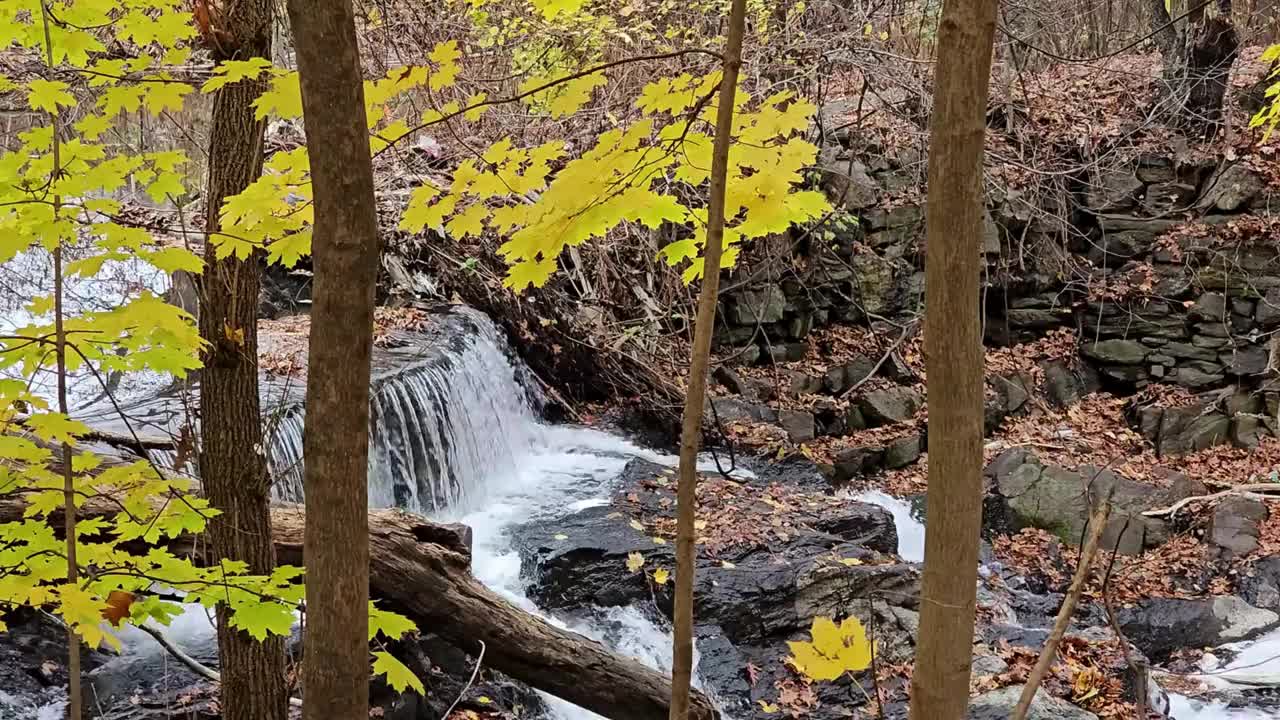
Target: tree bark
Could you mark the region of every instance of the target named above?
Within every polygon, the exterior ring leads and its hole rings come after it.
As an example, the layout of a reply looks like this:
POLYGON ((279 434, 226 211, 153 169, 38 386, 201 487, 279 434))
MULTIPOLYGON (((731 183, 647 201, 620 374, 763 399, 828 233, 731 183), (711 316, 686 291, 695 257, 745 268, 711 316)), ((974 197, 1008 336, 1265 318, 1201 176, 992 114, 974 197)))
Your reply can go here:
MULTIPOLYGON (((213 243, 205 240, 205 272, 201 282, 200 333, 208 344, 200 377, 201 448, 199 460, 201 477, 208 500, 223 513, 210 523, 209 536, 217 557, 247 562, 253 573, 268 573, 274 568, 269 509, 269 475, 262 437, 257 358, 257 313, 261 259, 216 258, 213 243)), ((221 207, 226 197, 240 193, 261 174, 263 159, 263 123, 255 119, 252 103, 265 88, 262 82, 245 81, 220 88, 214 98, 205 227, 210 234, 221 228, 221 207)), ((286 720, 287 708, 284 644, 280 638, 260 642, 226 624, 225 612, 219 609, 218 640, 223 681, 222 706, 225 720, 286 720)), ((269 0, 242 0, 228 5, 226 13, 219 16, 218 41, 212 48, 215 61, 270 58, 270 26, 272 6, 269 0)))
POLYGON ((716 131, 713 148, 703 275, 696 315, 688 386, 683 413, 677 496, 677 566, 674 598, 672 687, 669 720, 684 720, 688 717, 693 665, 693 591, 695 566, 696 466, 701 436, 711 342, 715 321, 724 231, 728 157, 732 136, 733 112, 742 52, 746 0, 732 0, 718 101, 716 131))
POLYGON ((368 425, 374 298, 378 261, 377 223, 361 67, 350 0, 289 0, 288 8, 296 45, 307 142, 310 152, 315 214, 312 251, 314 282, 306 400, 307 420, 304 438, 305 490, 308 506, 304 553, 307 570, 307 628, 303 666, 304 719, 311 720, 365 720, 368 716, 369 649, 368 644, 369 552, 367 509, 368 425))
POLYGON ((1208 136, 1215 135, 1222 122, 1230 70, 1237 56, 1239 41, 1232 18, 1232 0, 1217 0, 1213 13, 1205 8, 1194 14, 1186 36, 1186 49, 1182 67, 1185 99, 1182 111, 1185 125, 1202 130, 1208 136))
POLYGON ((959 720, 967 715, 982 496, 983 356, 979 313, 980 239, 982 235, 982 157, 997 0, 946 0, 939 28, 939 50, 930 138, 927 219, 925 347, 929 414, 929 448, 925 563, 922 584, 921 620, 909 715, 915 720, 959 720))

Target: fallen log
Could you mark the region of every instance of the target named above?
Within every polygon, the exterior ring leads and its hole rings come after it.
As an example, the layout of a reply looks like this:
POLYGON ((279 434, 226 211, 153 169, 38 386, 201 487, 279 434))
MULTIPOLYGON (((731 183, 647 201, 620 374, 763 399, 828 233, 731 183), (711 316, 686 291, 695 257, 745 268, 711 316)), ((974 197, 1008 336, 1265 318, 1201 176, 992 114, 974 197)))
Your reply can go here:
MULTIPOLYGON (((479 582, 470 572, 470 536, 465 526, 439 524, 399 510, 370 511, 370 590, 373 597, 383 599, 416 622, 421 629, 438 634, 458 646, 474 651, 484 642, 486 665, 534 687, 614 720, 664 720, 669 716, 670 677, 575 633, 557 627, 539 617, 515 607, 479 582)), ((283 505, 272 509, 273 541, 280 564, 302 565, 305 512, 301 506, 283 505)), ((20 520, 27 504, 19 497, 0 498, 0 522, 20 520)), ((717 714, 704 694, 697 693, 690 708, 691 720, 714 720, 717 714)), ((207 545, 182 537, 172 547, 176 551, 202 559, 207 545)), ((83 516, 114 513, 112 503, 99 499, 87 502, 80 510, 83 516)))

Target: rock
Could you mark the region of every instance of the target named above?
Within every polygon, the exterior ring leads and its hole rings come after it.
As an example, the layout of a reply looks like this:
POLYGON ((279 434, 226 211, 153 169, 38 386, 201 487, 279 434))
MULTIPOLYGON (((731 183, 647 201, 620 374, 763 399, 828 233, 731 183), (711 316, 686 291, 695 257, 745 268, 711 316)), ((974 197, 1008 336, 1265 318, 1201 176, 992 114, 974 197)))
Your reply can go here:
POLYGON ((1218 353, 1208 348, 1197 347, 1193 344, 1178 342, 1170 342, 1161 347, 1161 354, 1177 359, 1186 359, 1208 361, 1212 362, 1218 360, 1218 353))
POLYGON ((1100 363, 1111 365, 1137 365, 1143 362, 1148 351, 1140 342, 1134 340, 1110 339, 1084 345, 1083 351, 1086 356, 1100 363))
POLYGON ((1100 177, 1094 177, 1086 195, 1086 204, 1089 209, 1101 213, 1109 213, 1122 211, 1133 208, 1145 185, 1134 175, 1126 171, 1111 171, 1105 173, 1100 177))
POLYGON ((730 321, 738 325, 755 327, 756 324, 777 322, 783 319, 786 302, 786 298, 781 288, 775 284, 769 284, 762 287, 743 290, 737 294, 731 307, 730 321))
POLYGON ((1214 509, 1208 532, 1208 541, 1227 557, 1247 554, 1258 548, 1261 524, 1269 517, 1268 508, 1264 503, 1254 499, 1239 497, 1229 497, 1219 502, 1214 509))
POLYGON ((801 372, 792 372, 790 376, 789 388, 792 395, 814 394, 819 392, 823 389, 824 379, 821 377, 814 376, 801 372))
POLYGON ((923 401, 919 394, 914 389, 903 386, 895 386, 889 388, 874 390, 864 394, 859 398, 857 404, 868 424, 872 426, 898 423, 911 419, 919 409, 923 401))
POLYGON ((1159 183, 1170 182, 1176 179, 1172 161, 1168 156, 1148 154, 1139 157, 1136 173, 1137 178, 1145 183, 1159 183))
POLYGON ((1266 187, 1265 182, 1252 170, 1242 163, 1235 163, 1219 170, 1208 182, 1196 207, 1203 209, 1213 208, 1225 212, 1233 212, 1249 207, 1253 200, 1262 194, 1266 187))
POLYGON ((1089 498, 1101 498, 1114 487, 1113 500, 1114 509, 1101 541, 1104 547, 1117 549, 1124 554, 1136 554, 1148 547, 1159 545, 1167 539, 1167 528, 1162 520, 1141 515, 1147 510, 1166 506, 1182 498, 1203 493, 1203 487, 1179 475, 1160 488, 1118 476, 1106 470, 1083 466, 1076 472, 1054 465, 1042 465, 1036 457, 1024 451, 1006 451, 986 471, 994 479, 997 491, 1004 504, 1007 517, 1015 528, 1036 527, 1051 532, 1064 542, 1075 545, 1080 542, 1091 510, 1089 498))
POLYGON ((880 447, 855 447, 840 451, 834 458, 835 481, 840 482, 845 482, 879 470, 884 460, 884 449, 880 447))
POLYGON ((922 454, 922 437, 918 434, 913 434, 893 441, 885 449, 883 463, 886 469, 896 469, 904 467, 916 462, 922 454))
POLYGON ((1111 234, 1106 234, 1091 246, 1088 255, 1090 261, 1095 265, 1101 267, 1120 267, 1126 262, 1142 257, 1148 253, 1154 241, 1154 235, 1139 231, 1125 231, 1111 234))
POLYGON ((1148 215, 1163 215, 1176 212, 1181 212, 1190 208, 1196 194, 1196 188, 1189 184, 1174 182, 1164 182, 1148 186, 1142 201, 1142 208, 1148 215))
POLYGON ((1218 385, 1225 380, 1225 375, 1218 373, 1210 373, 1187 367, 1177 368, 1172 377, 1175 383, 1193 390, 1197 390, 1218 385))
MULTIPOLYGON (((1164 408, 1156 426, 1156 433, 1152 440, 1156 447, 1157 453, 1162 456, 1198 451, 1226 442, 1230 432, 1230 418, 1219 412, 1213 412, 1201 404, 1183 407, 1164 408)), ((1178 377, 1191 370, 1187 368, 1178 368, 1178 377)))
POLYGON ((897 302, 897 266, 894 261, 877 254, 862 253, 854 256, 851 262, 854 271, 853 286, 853 294, 863 312, 873 314, 886 314, 892 311, 897 302))
POLYGON ((789 410, 785 409, 778 412, 778 421, 780 425, 787 433, 792 442, 799 443, 812 441, 816 437, 815 422, 813 414, 805 411, 789 410))
POLYGON ((993 654, 975 654, 971 667, 972 676, 979 677, 997 675, 1004 672, 1009 668, 1008 663, 997 655, 993 654))
POLYGON ((723 387, 730 392, 738 395, 749 396, 752 394, 752 389, 742 377, 735 371, 731 368, 724 366, 718 366, 712 373, 713 378, 723 387))
POLYGON ((1254 607, 1235 595, 1222 597, 1189 599, 1173 598, 1152 598, 1142 601, 1135 607, 1120 609, 1118 620, 1126 636, 1153 661, 1162 661, 1173 651, 1187 647, 1210 647, 1226 642, 1236 642, 1251 639, 1280 624, 1280 617, 1274 612, 1254 607))
POLYGON ((730 397, 712 398, 711 403, 717 421, 722 423, 737 422, 777 422, 779 416, 768 405, 753 403, 741 397, 734 396, 730 397))
POLYGON ((1255 311, 1255 321, 1264 328, 1271 329, 1280 326, 1280 288, 1273 288, 1268 290, 1265 296, 1258 300, 1255 311))
POLYGON ((854 359, 847 363, 843 367, 843 372, 844 386, 849 387, 855 385, 864 381, 876 371, 876 361, 869 357, 864 355, 856 355, 854 359))
POLYGON ((1269 353, 1262 347, 1254 345, 1238 346, 1231 353, 1223 353, 1219 356, 1228 373, 1236 376, 1257 375, 1263 373, 1268 369, 1269 361, 1269 353))
POLYGON ((1017 412, 1022 409, 1030 398, 1034 385, 1033 381, 1020 375, 998 376, 991 381, 999 398, 1002 412, 1006 415, 1017 412))
POLYGON ((862 163, 852 160, 833 159, 824 160, 820 170, 822 175, 822 185, 832 204, 856 212, 875 205, 878 199, 879 187, 862 163))
POLYGON ((1231 417, 1230 442, 1237 447, 1253 449, 1261 442, 1261 435, 1266 432, 1261 418, 1255 415, 1248 415, 1242 414, 1231 417))
POLYGON ((1201 295, 1187 313, 1189 319, 1197 322, 1220 323, 1227 317, 1227 301, 1225 296, 1220 293, 1212 292, 1201 295))
POLYGON ((1086 375, 1084 370, 1074 370, 1061 361, 1049 361, 1042 364, 1045 380, 1046 391, 1051 401, 1060 407, 1067 407, 1076 403, 1086 394, 1096 389, 1096 379, 1086 375))
MULTIPOLYGON (((968 720, 1008 720, 1018 703, 1022 692, 1022 686, 1015 685, 984 693, 970 700, 967 716, 968 720)), ((1026 716, 1027 720, 1098 720, 1098 716, 1040 690, 1036 695, 1026 716)))
POLYGON ((1254 607, 1280 612, 1280 556, 1273 556, 1259 559, 1243 572, 1238 582, 1238 587, 1242 597, 1254 607))

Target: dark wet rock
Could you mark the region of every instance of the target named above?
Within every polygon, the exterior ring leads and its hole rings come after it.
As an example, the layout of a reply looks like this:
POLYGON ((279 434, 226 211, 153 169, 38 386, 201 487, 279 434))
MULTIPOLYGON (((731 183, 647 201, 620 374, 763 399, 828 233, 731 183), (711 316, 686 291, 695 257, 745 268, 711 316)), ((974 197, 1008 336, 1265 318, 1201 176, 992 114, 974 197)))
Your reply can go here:
POLYGON ((923 401, 919 393, 910 387, 896 386, 866 392, 857 401, 858 407, 870 425, 896 424, 911 419, 919 409, 923 401))
POLYGON ((1209 647, 1224 643, 1252 639, 1280 624, 1280 617, 1275 612, 1254 607, 1235 595, 1222 597, 1189 599, 1175 598, 1152 598, 1139 602, 1136 606, 1119 610, 1118 620, 1128 639, 1153 660, 1162 661, 1173 651, 1187 647, 1209 647))
POLYGON ((1214 508, 1207 535, 1208 541, 1227 557, 1248 554, 1258 547, 1262 524, 1270 515, 1265 503, 1250 498, 1238 497, 1229 497, 1219 502, 1214 508))
POLYGON ((1089 209, 1101 213, 1117 212, 1133 208, 1145 185, 1132 174, 1126 171, 1110 171, 1092 179, 1087 193, 1086 204, 1089 209))
POLYGON ((1234 349, 1230 352, 1223 353, 1220 358, 1229 374, 1240 376, 1255 375, 1261 374, 1267 370, 1269 361, 1269 353, 1265 348, 1254 345, 1245 345, 1234 349))
POLYGON ((879 470, 883 466, 885 450, 881 446, 864 446, 843 449, 837 454, 834 460, 834 470, 836 482, 845 482, 879 470))
POLYGON ((1211 177, 1197 206, 1203 209, 1211 208, 1225 212, 1233 212, 1247 207, 1262 194, 1266 187, 1265 182, 1252 170, 1244 164, 1236 163, 1223 168, 1211 177))
MULTIPOLYGON (((1006 720, 1010 717, 1020 698, 1023 687, 1016 685, 988 692, 974 698, 970 701, 967 720, 1006 720)), ((1098 720, 1096 715, 1065 701, 1052 696, 1042 690, 1037 693, 1029 709, 1026 720, 1098 720)))

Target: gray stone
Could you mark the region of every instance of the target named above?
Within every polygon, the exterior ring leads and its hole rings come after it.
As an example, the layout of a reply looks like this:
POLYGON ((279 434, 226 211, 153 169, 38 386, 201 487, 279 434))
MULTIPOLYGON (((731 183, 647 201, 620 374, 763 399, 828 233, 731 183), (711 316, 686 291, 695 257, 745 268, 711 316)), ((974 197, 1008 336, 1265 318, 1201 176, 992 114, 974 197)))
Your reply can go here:
POLYGON ((916 462, 920 458, 922 451, 922 437, 918 434, 912 434, 891 442, 885 449, 883 463, 886 469, 896 469, 904 467, 916 462))
POLYGON ((1141 207, 1149 215, 1162 215, 1177 212, 1182 212, 1190 208, 1196 194, 1196 188, 1189 184, 1174 182, 1164 182, 1147 186, 1141 207))
POLYGON ((1261 440, 1261 435, 1265 432, 1261 418, 1256 415, 1241 414, 1231 417, 1231 443, 1237 447, 1251 449, 1257 447, 1261 440))
POLYGON ((1134 340, 1110 339, 1084 345, 1083 351, 1086 356, 1100 363, 1119 365, 1136 365, 1143 362, 1148 351, 1140 342, 1134 340))
POLYGON ((725 366, 719 366, 713 371, 712 376, 721 386, 732 393, 740 395, 749 395, 750 389, 746 382, 737 372, 730 368, 725 366))
MULTIPOLYGON (((985 693, 970 700, 967 716, 968 720, 1008 720, 1018 703, 1022 692, 1022 686, 1014 685, 985 693)), ((1026 719, 1031 720, 1098 720, 1098 716, 1094 714, 1040 690, 1031 704, 1026 719)))
POLYGON ((1171 158, 1161 155, 1154 155, 1148 154, 1139 158, 1135 175, 1145 183, 1161 183, 1173 181, 1176 177, 1171 158))
POLYGON ((802 372, 793 372, 790 376, 789 388, 792 395, 814 394, 819 392, 823 389, 824 378, 810 375, 802 372))
POLYGON ((816 436, 815 420, 813 414, 805 411, 789 410, 784 409, 778 412, 778 423, 787 433, 792 442, 800 443, 812 441, 816 436))
POLYGON ((1125 171, 1110 171, 1094 177, 1087 192, 1086 201, 1087 207, 1095 212, 1106 213, 1123 211, 1132 208, 1144 188, 1143 183, 1132 173, 1125 171))
POLYGON ((1235 555, 1245 555, 1258 548, 1261 524, 1269 517, 1268 507, 1263 503, 1249 498, 1237 497, 1230 497, 1218 503, 1214 509, 1208 532, 1208 541, 1229 557, 1235 555))
POLYGON ((1193 330, 1198 334, 1213 337, 1224 338, 1230 338, 1230 333, 1224 321, 1196 323, 1193 330))
POLYGON ((1261 374, 1267 370, 1269 358, 1268 352, 1262 347, 1251 345, 1234 348, 1236 349, 1229 353, 1224 352, 1219 356, 1229 374, 1240 376, 1261 374))
POLYGON ((873 426, 903 422, 913 417, 922 404, 922 398, 914 389, 902 386, 895 386, 865 393, 858 400, 857 404, 867 422, 873 426))
POLYGON ((997 655, 991 654, 978 654, 972 659, 971 672, 976 677, 996 675, 1004 672, 1009 668, 1008 663, 997 655))
POLYGON ((1030 398, 1035 383, 1028 378, 1018 375, 1000 376, 992 379, 992 383, 999 398, 1002 412, 1006 414, 1014 413, 1022 409, 1030 398))
POLYGON ((834 470, 836 482, 842 482, 857 478, 868 473, 877 472, 882 466, 884 455, 884 448, 867 446, 844 449, 834 457, 834 470))
POLYGON ((1208 373, 1189 367, 1180 367, 1173 373, 1172 378, 1176 384, 1195 390, 1211 387, 1220 384, 1225 380, 1225 375, 1218 373, 1208 373))
POLYGON ((1232 298, 1230 302, 1231 310, 1234 315, 1253 316, 1255 308, 1255 301, 1244 298, 1232 298))
POLYGON ((856 212, 875 205, 878 199, 879 187, 863 164, 854 160, 829 158, 824 160, 821 170, 823 188, 832 204, 856 212))
POLYGON ((1218 361, 1218 354, 1212 350, 1205 348, 1198 347, 1193 344, 1178 342, 1170 342, 1161 348, 1161 354, 1170 356, 1174 358, 1209 361, 1218 361))
POLYGON ((805 338, 813 330, 813 313, 805 312, 795 314, 788 323, 788 337, 794 340, 800 340, 805 338))
POLYGON ((864 253, 855 256, 851 262, 854 271, 853 292, 863 313, 884 314, 892 310, 897 301, 897 287, 898 267, 894 262, 879 255, 864 253))
POLYGON ((1154 239, 1152 234, 1139 231, 1124 231, 1105 235, 1091 246, 1088 255, 1090 261, 1095 265, 1101 267, 1118 267, 1129 261, 1145 255, 1149 251, 1154 239))
POLYGON ((1236 163, 1219 170, 1207 183, 1197 207, 1204 209, 1213 208, 1225 212, 1232 212, 1246 208, 1265 190, 1266 184, 1254 171, 1242 164, 1236 163))
POLYGON ((1031 308, 1013 309, 1007 311, 1005 318, 1010 326, 1018 329, 1039 330, 1061 327, 1070 317, 1070 311, 1064 308, 1058 310, 1031 308))
POLYGON ((823 387, 828 393, 835 394, 840 393, 847 386, 845 370, 842 366, 836 366, 828 369, 823 378, 823 387))
POLYGON ((923 209, 917 205, 902 205, 887 211, 875 207, 864 214, 864 218, 872 230, 880 230, 902 228, 914 228, 923 224, 923 209))
POLYGON ((855 405, 851 405, 847 410, 845 417, 845 423, 848 430, 853 431, 865 429, 867 427, 867 423, 860 409, 855 405))
POLYGON ((1280 288, 1271 288, 1264 297, 1258 300, 1255 312, 1255 321, 1264 328, 1270 329, 1280 326, 1280 288))
POLYGON ((711 404, 715 414, 715 419, 722 423, 743 422, 775 422, 779 419, 777 413, 767 405, 751 402, 741 397, 734 396, 730 397, 712 398, 711 404))
POLYGON ((775 284, 769 284, 762 287, 743 290, 737 294, 731 310, 731 321, 738 325, 751 326, 761 323, 773 323, 783 319, 786 303, 786 298, 781 288, 775 284))
POLYGON ((1219 293, 1206 293, 1201 295, 1187 313, 1189 319, 1202 322, 1221 322, 1227 317, 1227 301, 1225 296, 1219 293))
POLYGON ((789 342, 785 344, 785 359, 792 362, 802 360, 807 356, 809 349, 808 343, 803 341, 797 341, 793 342, 789 342))
POLYGON ((1174 366, 1177 362, 1176 358, 1159 353, 1152 353, 1146 357, 1147 362, 1155 363, 1159 366, 1170 367, 1174 366))
POLYGON ((1191 338, 1192 345, 1199 347, 1214 349, 1219 349, 1224 347, 1228 344, 1228 340, 1224 338, 1211 337, 1202 335, 1198 335, 1191 338))
MULTIPOLYGON (((1160 419, 1158 434, 1154 441, 1158 455, 1178 454, 1201 450, 1226 442, 1229 435, 1230 419, 1222 413, 1208 411, 1204 406, 1195 405, 1184 407, 1164 409, 1160 419)), ((1178 372, 1179 383, 1189 368, 1179 368, 1178 372)))
POLYGON ((1273 556, 1259 559, 1253 565, 1242 572, 1238 584, 1242 597, 1253 606, 1264 609, 1280 610, 1280 557, 1273 556))
POLYGON ((1218 638, 1223 642, 1237 642, 1251 639, 1273 628, 1280 623, 1280 617, 1275 612, 1254 607, 1250 605, 1241 598, 1234 596, 1214 597, 1213 606, 1214 615, 1221 620, 1223 627, 1218 638))

